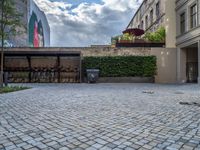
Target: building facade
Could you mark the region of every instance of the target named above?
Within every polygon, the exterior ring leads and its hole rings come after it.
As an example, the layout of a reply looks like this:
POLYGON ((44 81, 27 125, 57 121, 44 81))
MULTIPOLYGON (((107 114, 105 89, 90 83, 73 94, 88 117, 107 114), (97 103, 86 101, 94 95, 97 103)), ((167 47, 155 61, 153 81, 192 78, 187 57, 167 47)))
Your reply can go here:
POLYGON ((8 40, 10 44, 11 45, 15 47, 49 47, 50 45, 50 29, 48 21, 44 12, 40 10, 40 9, 33 0, 15 0, 16 6, 17 11, 21 14, 22 14, 22 25, 25 27, 17 29, 22 33, 14 37, 12 35, 8 40))
POLYGON ((176 7, 177 27, 177 76, 177 80, 184 83, 187 82, 196 82, 200 83, 200 31, 200 1, 198 0, 176 0, 176 7))
POLYGON ((176 47, 176 23, 175 4, 175 0, 144 0, 140 7, 139 8, 130 22, 127 28, 138 28, 142 29, 146 32, 155 32, 160 26, 165 27, 166 31, 166 47, 168 48, 172 48, 176 47))

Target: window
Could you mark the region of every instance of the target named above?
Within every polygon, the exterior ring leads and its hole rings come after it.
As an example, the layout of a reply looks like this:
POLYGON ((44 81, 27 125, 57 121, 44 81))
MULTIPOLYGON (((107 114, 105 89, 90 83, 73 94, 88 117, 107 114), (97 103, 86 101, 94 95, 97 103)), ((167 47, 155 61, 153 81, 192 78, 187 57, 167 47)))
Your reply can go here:
POLYGON ((185 18, 186 20, 185 16, 185 12, 181 14, 180 17, 180 29, 182 35, 186 30, 186 22, 185 18))
POLYGON ((153 22, 153 8, 150 12, 150 21, 152 25, 153 22))
POLYGON ((194 4, 190 9, 190 27, 193 28, 197 26, 197 4, 194 4))
POLYGON ((145 28, 146 29, 148 29, 148 14, 145 18, 145 20, 146 24, 144 25, 146 25, 145 28))
POLYGON ((156 5, 156 14, 157 20, 160 16, 160 3, 159 1, 156 5))
POLYGON ((142 20, 141 25, 141 29, 144 29, 144 22, 142 20))

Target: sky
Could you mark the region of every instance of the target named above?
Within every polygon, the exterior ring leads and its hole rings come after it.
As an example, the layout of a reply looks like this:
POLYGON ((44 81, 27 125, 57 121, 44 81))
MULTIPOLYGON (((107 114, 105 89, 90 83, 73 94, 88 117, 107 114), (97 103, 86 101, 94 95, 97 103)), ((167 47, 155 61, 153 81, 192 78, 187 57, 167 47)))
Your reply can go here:
POLYGON ((111 43, 111 37, 121 34, 123 30, 125 30, 127 26, 140 4, 141 4, 142 0, 34 0, 38 5, 45 13, 49 22, 51 31, 51 46, 56 47, 83 47, 93 45, 102 45, 111 43))

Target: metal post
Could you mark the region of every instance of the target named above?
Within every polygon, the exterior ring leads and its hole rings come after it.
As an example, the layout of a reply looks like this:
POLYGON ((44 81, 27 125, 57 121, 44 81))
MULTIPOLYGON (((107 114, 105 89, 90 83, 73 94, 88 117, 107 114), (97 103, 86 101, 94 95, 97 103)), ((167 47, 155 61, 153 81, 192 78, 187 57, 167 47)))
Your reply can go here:
POLYGON ((60 56, 58 56, 57 59, 57 64, 58 76, 58 83, 60 83, 61 82, 60 77, 60 56))
POLYGON ((79 57, 80 61, 79 72, 80 79, 80 83, 82 83, 82 54, 81 52, 79 57))
MULTIPOLYGON (((2 23, 1 24, 1 30, 2 34, 1 39, 2 37, 1 42, 1 64, 0 79, 0 87, 3 87, 3 82, 4 84, 3 78, 3 74, 4 60, 4 31, 3 33, 4 29, 3 23, 2 23)), ((2 10, 1 16, 2 22, 3 22, 4 16, 4 0, 2 0, 2 4, 1 2, 2 8, 1 7, 2 10)))
POLYGON ((198 84, 200 84, 200 41, 198 41, 198 84))
POLYGON ((27 57, 28 61, 29 69, 28 68, 29 72, 29 83, 31 83, 31 75, 32 71, 31 66, 31 57, 29 56, 27 57))
POLYGON ((5 72, 4 75, 4 80, 5 86, 8 86, 8 72, 5 72))

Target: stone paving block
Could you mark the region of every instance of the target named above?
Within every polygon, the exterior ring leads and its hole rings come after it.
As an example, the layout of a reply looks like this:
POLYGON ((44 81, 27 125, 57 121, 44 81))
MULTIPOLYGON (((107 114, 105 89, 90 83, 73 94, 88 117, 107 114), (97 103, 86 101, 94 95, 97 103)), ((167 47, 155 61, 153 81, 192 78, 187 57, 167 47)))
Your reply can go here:
POLYGON ((123 150, 133 150, 135 149, 131 147, 127 147, 123 150))
POLYGON ((95 139, 94 141, 102 145, 104 145, 108 143, 108 142, 99 138, 95 139))
POLYGON ((70 150, 66 147, 62 147, 60 148, 58 149, 60 150, 70 150))
POLYGON ((188 102, 199 101, 200 97, 200 87, 195 85, 185 85, 181 86, 173 85, 141 84, 94 84, 96 85, 82 84, 75 85, 67 84, 45 84, 41 85, 31 84, 34 89, 8 94, 4 94, 0 96, 0 113, 3 117, 0 117, 0 149, 10 148, 19 149, 40 149, 44 150, 75 149, 112 149, 116 150, 121 149, 150 149, 155 150, 168 149, 200 149, 200 120, 199 107, 179 105, 179 102, 188 102), (140 92, 147 88, 156 92, 152 96, 146 95, 140 92), (177 90, 182 91, 185 95, 174 94, 177 90))
POLYGON ((93 147, 90 147, 85 150, 97 150, 97 149, 93 147))
POLYGON ((154 147, 153 146, 146 144, 142 146, 143 148, 150 149, 150 150, 154 147))
POLYGON ((52 146, 57 144, 57 142, 53 141, 52 142, 46 143, 45 144, 49 146, 52 146))
POLYGON ((171 147, 167 147, 166 150, 179 150, 177 148, 171 147))
POLYGON ((39 149, 43 149, 48 147, 48 146, 42 143, 38 144, 35 146, 39 148, 39 149))
POLYGON ((98 143, 96 143, 91 146, 97 149, 99 149, 104 146, 98 143))
POLYGON ((185 150, 193 150, 195 148, 193 147, 192 147, 185 145, 180 149, 185 150))
POLYGON ((5 150, 13 150, 17 148, 16 145, 12 145, 11 146, 7 146, 6 145, 5 150))

